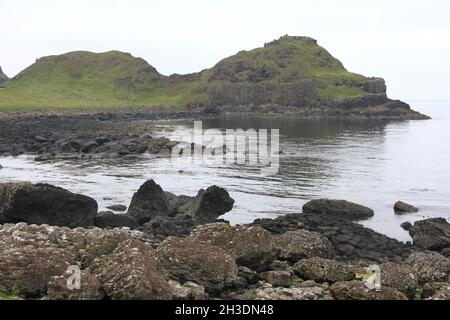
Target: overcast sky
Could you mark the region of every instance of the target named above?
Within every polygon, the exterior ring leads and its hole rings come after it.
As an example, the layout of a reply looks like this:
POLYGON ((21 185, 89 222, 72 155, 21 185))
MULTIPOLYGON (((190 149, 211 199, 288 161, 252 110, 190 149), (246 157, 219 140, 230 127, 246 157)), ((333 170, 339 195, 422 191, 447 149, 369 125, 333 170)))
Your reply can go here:
POLYGON ((405 99, 450 99, 449 85, 450 65, 450 1, 446 0, 309 0, 118 0, 0 0, 0 65, 8 76, 13 76, 42 56, 77 50, 101 52, 114 49, 129 52, 146 60, 164 74, 194 72, 212 66, 221 59, 244 49, 252 49, 285 34, 310 36, 315 38, 351 71, 370 76, 381 76, 387 80, 390 97, 405 99))

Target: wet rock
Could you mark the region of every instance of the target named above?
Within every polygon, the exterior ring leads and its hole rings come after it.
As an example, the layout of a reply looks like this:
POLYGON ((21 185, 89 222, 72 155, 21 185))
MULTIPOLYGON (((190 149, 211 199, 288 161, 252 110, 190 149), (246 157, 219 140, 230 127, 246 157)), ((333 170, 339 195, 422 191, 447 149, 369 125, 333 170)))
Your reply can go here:
POLYGON ((423 249, 437 251, 441 251, 446 248, 450 248, 450 224, 443 218, 433 218, 415 222, 413 227, 408 231, 413 239, 413 244, 418 247, 423 249))
POLYGON ((92 274, 96 275, 102 284, 108 298, 115 300, 149 300, 168 299, 172 297, 172 290, 169 284, 157 270, 153 249, 139 241, 133 240, 126 240, 117 247, 112 254, 101 257, 95 260, 93 264, 89 269, 92 274))
POLYGON ((338 261, 320 258, 314 257, 316 258, 304 259, 298 262, 294 266, 294 271, 303 279, 309 280, 313 280, 317 282, 328 282, 332 283, 340 281, 346 281, 355 279, 355 273, 354 268, 346 263, 338 261))
POLYGON ((98 206, 95 200, 86 196, 72 193, 64 189, 45 184, 17 183, 8 183, 4 184, 0 184, 0 223, 11 223, 24 222, 32 224, 46 224, 58 226, 78 227, 81 226, 90 226, 94 225, 96 215, 98 206))
POLYGON ((80 288, 70 289, 69 290, 68 283, 72 283, 70 277, 74 274, 69 273, 59 276, 52 277, 48 284, 47 294, 45 299, 50 300, 102 300, 105 296, 102 286, 100 282, 97 277, 91 274, 86 271, 80 271, 80 288))
POLYGON ((374 211, 371 209, 361 205, 343 200, 319 199, 317 200, 313 200, 307 203, 303 207, 303 212, 306 213, 326 213, 324 214, 335 216, 352 220, 359 220, 368 218, 374 216, 374 211))
POLYGON ((238 280, 237 273, 237 267, 232 257, 226 254, 221 248, 212 246, 203 242, 191 239, 168 237, 157 250, 156 255, 158 266, 166 276, 173 280, 183 283, 190 281, 203 286, 208 293, 216 293, 235 284, 238 280))
POLYGON ((124 205, 111 205, 113 206, 108 206, 107 209, 118 212, 123 212, 127 211, 127 207, 124 205))
POLYGON ((330 291, 333 296, 338 300, 407 300, 407 297, 402 293, 395 289, 387 287, 382 287, 381 290, 371 290, 366 287, 363 282, 359 281, 344 281, 342 282, 337 282, 330 286, 330 291))
POLYGON ((302 259, 316 257, 330 258, 334 256, 334 252, 330 241, 325 237, 316 232, 300 229, 295 231, 289 231, 279 236, 280 254, 280 258, 294 262, 294 263, 302 259))
POLYGON ((110 142, 112 140, 109 137, 105 136, 100 136, 102 137, 98 137, 93 140, 100 146, 105 144, 106 143, 110 142))
POLYGON ((402 264, 397 264, 389 262, 380 265, 381 275, 381 285, 397 289, 404 294, 410 299, 414 299, 416 294, 416 289, 419 287, 417 278, 411 270, 402 264))
POLYGON ((260 276, 254 271, 248 268, 243 266, 239 266, 238 269, 238 275, 239 279, 242 284, 243 287, 246 287, 250 285, 255 284, 260 280, 261 280, 260 276))
POLYGON ((154 180, 150 180, 145 182, 133 196, 131 203, 128 209, 127 215, 133 217, 139 224, 143 224, 149 221, 156 216, 168 216, 170 213, 168 201, 166 195, 158 184, 156 184, 154 180))
POLYGON ((99 146, 97 142, 93 141, 89 142, 88 142, 82 145, 81 149, 80 147, 80 152, 84 153, 88 153, 93 149, 94 149, 99 146))
POLYGON ((395 213, 401 214, 404 213, 411 213, 418 212, 419 210, 419 209, 411 205, 401 201, 399 201, 395 203, 394 208, 395 213))
POLYGON ((170 236, 184 237, 188 235, 196 227, 196 223, 191 216, 187 215, 182 215, 184 216, 173 217, 157 216, 153 218, 148 222, 137 228, 145 234, 147 238, 151 239, 153 244, 158 245, 165 239, 170 236))
POLYGON ((255 271, 260 272, 268 270, 273 261, 277 259, 279 252, 278 239, 262 228, 257 227, 231 226, 225 223, 216 223, 199 226, 191 233, 190 238, 215 246, 220 248, 233 257, 238 265, 247 267, 255 271))
POLYGON ((112 212, 100 212, 96 215, 95 222, 95 226, 106 229, 106 228, 110 228, 110 229, 126 227, 132 229, 138 228, 137 222, 131 217, 124 214, 115 214, 112 212))
POLYGON ((266 282, 270 284, 275 287, 290 287, 292 284, 291 273, 286 271, 267 271, 262 274, 262 276, 266 282))
POLYGON ((409 231, 412 227, 413 226, 412 223, 408 222, 405 222, 400 225, 404 230, 409 231))
POLYGON ((410 268, 411 272, 415 275, 420 285, 421 284, 433 282, 439 282, 448 281, 450 274, 450 259, 448 259, 439 254, 432 252, 418 252, 410 255, 404 263, 406 268, 410 268))

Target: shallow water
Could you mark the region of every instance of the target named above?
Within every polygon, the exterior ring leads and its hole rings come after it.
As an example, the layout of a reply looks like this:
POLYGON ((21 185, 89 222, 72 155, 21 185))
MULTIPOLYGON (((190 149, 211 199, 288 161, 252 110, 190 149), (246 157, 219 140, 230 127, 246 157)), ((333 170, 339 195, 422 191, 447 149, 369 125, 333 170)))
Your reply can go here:
MULTIPOLYGON (((405 221, 413 221, 429 217, 450 217, 450 108, 450 103, 440 102, 421 102, 418 109, 434 118, 429 121, 377 122, 372 121, 290 120, 258 120, 254 119, 214 120, 203 120, 203 128, 244 128, 279 128, 281 149, 279 174, 271 177, 262 177, 258 166, 221 165, 206 166, 181 159, 155 159, 148 157, 137 159, 107 159, 78 162, 37 163, 27 156, 16 158, 0 158, 0 163, 4 168, 0 170, 0 181, 28 181, 50 183, 91 196, 98 201, 101 209, 113 204, 129 204, 132 195, 145 180, 152 178, 166 190, 178 194, 195 195, 198 190, 214 184, 227 188, 236 201, 234 209, 223 217, 234 223, 248 223, 259 217, 271 217, 292 212, 300 212, 303 204, 310 199, 322 197, 339 198, 357 202, 375 209, 375 216, 361 224, 406 242, 410 237, 398 226, 405 221), (399 216, 394 214, 392 207, 397 200, 403 200, 419 207, 420 213, 399 216)), ((193 122, 161 122, 162 135, 172 136, 176 133, 191 133, 193 122)))

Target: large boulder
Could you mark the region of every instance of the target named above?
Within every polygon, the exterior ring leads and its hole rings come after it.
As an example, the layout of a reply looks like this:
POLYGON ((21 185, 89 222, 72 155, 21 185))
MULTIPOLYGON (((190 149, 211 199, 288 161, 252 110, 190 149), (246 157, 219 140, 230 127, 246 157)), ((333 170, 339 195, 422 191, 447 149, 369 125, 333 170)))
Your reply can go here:
POLYGON ((93 226, 95 222, 95 218, 98 208, 97 202, 93 199, 83 195, 75 194, 61 188, 46 184, 15 183, 0 184, 0 223, 12 223, 25 222, 31 224, 45 224, 57 226, 77 227, 84 226, 93 226))
POLYGON ((185 203, 179 204, 177 208, 177 213, 187 213, 193 216, 194 220, 201 224, 214 222, 220 216, 232 210, 234 203, 234 201, 226 190, 217 186, 211 186, 205 190, 201 189, 198 193, 196 197, 190 199, 186 199, 185 203))
POLYGON ((217 293, 228 287, 234 285, 237 281, 238 268, 232 257, 224 252, 222 249, 197 240, 191 239, 172 237, 168 237, 157 250, 156 255, 158 266, 165 275, 171 279, 183 284, 190 281, 202 286, 209 293, 217 293))
POLYGON ((96 215, 95 222, 95 226, 102 228, 110 228, 110 229, 126 227, 132 229, 138 228, 138 224, 133 217, 123 214, 116 214, 112 212, 101 212, 96 215))
POLYGON ((129 206, 127 214, 135 219, 139 224, 143 224, 149 221, 154 217, 159 215, 166 216, 170 214, 170 211, 167 197, 160 185, 156 184, 154 180, 149 180, 144 183, 134 195, 129 206))
POLYGON ((410 255, 404 263, 405 267, 409 268, 416 277, 420 285, 421 284, 435 282, 444 282, 449 280, 450 272, 450 259, 446 258, 441 255, 437 253, 431 252, 418 252, 410 255))
POLYGON ((433 218, 415 222, 413 226, 409 231, 410 234, 413 239, 413 244, 418 247, 423 249, 437 251, 441 251, 447 248, 450 248, 450 225, 445 218, 433 218))
POLYGON ((340 281, 347 281, 355 279, 355 273, 354 268, 350 265, 346 263, 338 261, 314 257, 315 258, 305 259, 301 260, 294 265, 294 271, 303 279, 309 280, 313 280, 317 282, 327 282, 332 283, 340 281))
POLYGON ((395 213, 399 214, 406 213, 411 213, 418 212, 419 210, 419 209, 407 203, 400 201, 399 201, 394 204, 394 209, 395 213))
POLYGON ((404 294, 410 299, 414 299, 416 294, 416 289, 419 287, 417 278, 413 272, 403 264, 399 264, 390 262, 387 262, 380 265, 381 277, 381 285, 384 286, 394 288, 398 290, 404 294))
POLYGON ((261 272, 269 269, 273 261, 277 259, 279 251, 278 239, 269 232, 259 227, 231 226, 225 223, 217 223, 199 226, 191 233, 190 238, 199 241, 215 246, 220 248, 233 257, 238 265, 247 267, 255 271, 261 272))
POLYGON ((327 238, 318 233, 302 229, 293 231, 289 231, 279 236, 280 254, 280 258, 290 261, 294 263, 302 259, 310 258, 314 257, 331 258, 334 256, 334 251, 331 243, 327 238))
POLYGON ((342 282, 337 282, 330 286, 330 291, 334 298, 338 300, 407 300, 407 297, 402 293, 396 289, 388 287, 381 287, 381 290, 371 290, 366 287, 362 281, 340 281, 342 282))
POLYGON ((307 203, 303 206, 303 213, 323 213, 352 220, 360 220, 372 217, 374 215, 374 211, 367 207, 354 203, 343 200, 321 199, 316 199, 318 200, 313 200, 307 203))
POLYGON ((93 275, 86 271, 80 271, 80 288, 70 289, 67 284, 71 279, 72 273, 65 273, 64 275, 52 277, 48 284, 47 294, 45 298, 48 300, 102 300, 105 296, 101 282, 93 275))
POLYGON ((108 298, 116 300, 149 300, 168 299, 172 297, 172 290, 170 285, 158 271, 156 265, 156 260, 154 256, 154 250, 150 247, 139 241, 129 239, 119 244, 112 254, 100 257, 90 266, 89 271, 99 279, 108 298))
POLYGON ((51 247, 41 248, 35 248, 31 246, 9 246, 0 248, 0 291, 8 293, 28 297, 37 297, 44 294, 47 290, 47 286, 52 277, 60 275, 66 272, 70 265, 76 265, 76 256, 69 250, 51 247))

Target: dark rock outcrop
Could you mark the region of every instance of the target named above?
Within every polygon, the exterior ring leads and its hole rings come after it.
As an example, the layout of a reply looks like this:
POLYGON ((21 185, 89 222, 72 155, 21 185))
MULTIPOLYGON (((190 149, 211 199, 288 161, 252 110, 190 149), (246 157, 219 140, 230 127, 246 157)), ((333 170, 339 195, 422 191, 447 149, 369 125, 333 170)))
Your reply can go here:
POLYGON ((410 234, 413 239, 414 245, 423 249, 437 251, 439 252, 445 249, 450 248, 450 224, 443 218, 433 218, 415 222, 413 226, 409 231, 410 234))
POLYGON ((414 253, 409 256, 404 263, 407 268, 415 275, 420 285, 421 284, 436 282, 444 282, 449 280, 450 272, 450 259, 448 259, 439 254, 432 252, 429 253, 425 252, 417 252, 419 253, 414 253))
POLYGON ((355 279, 355 273, 354 268, 350 265, 346 263, 338 261, 314 257, 315 258, 305 259, 301 260, 294 265, 294 269, 297 274, 303 279, 309 280, 313 280, 317 282, 325 282, 332 283, 340 281, 349 281, 355 279))
POLYGON ((380 291, 374 290, 370 290, 365 286, 363 282, 359 281, 345 281, 334 283, 330 288, 332 295, 338 300, 407 300, 407 297, 402 293, 396 289, 388 287, 382 287, 380 291))
POLYGON ((72 193, 64 189, 50 185, 44 184, 18 183, 8 183, 4 184, 0 184, 0 223, 11 223, 24 222, 32 224, 45 224, 57 226, 77 227, 84 226, 93 226, 98 207, 97 202, 92 198, 82 195, 72 193))
POLYGON ((417 249, 410 245, 388 237, 349 220, 324 213, 305 213, 301 214, 291 214, 273 219, 257 219, 250 225, 258 225, 275 234, 281 234, 300 229, 316 232, 327 238, 332 245, 333 249, 337 257, 346 260, 353 260, 382 261, 386 258, 390 260, 401 261, 407 258, 411 253, 416 251, 417 249))
POLYGON ((374 211, 371 209, 361 205, 343 200, 322 199, 314 200, 307 203, 303 206, 303 213, 324 213, 330 215, 348 219, 353 220, 359 220, 369 218, 374 215, 374 211))
POLYGON ((139 226, 137 222, 131 217, 127 215, 123 214, 115 214, 112 212, 99 212, 95 218, 95 226, 102 228, 110 228, 110 229, 126 227, 131 229, 135 229, 139 226))
POLYGON ((395 203, 394 208, 395 213, 399 214, 406 213, 411 213, 418 212, 419 210, 419 209, 407 203, 400 201, 399 201, 395 203))
POLYGON ((9 80, 9 79, 3 72, 1 66, 0 67, 0 84, 1 84, 9 80))

